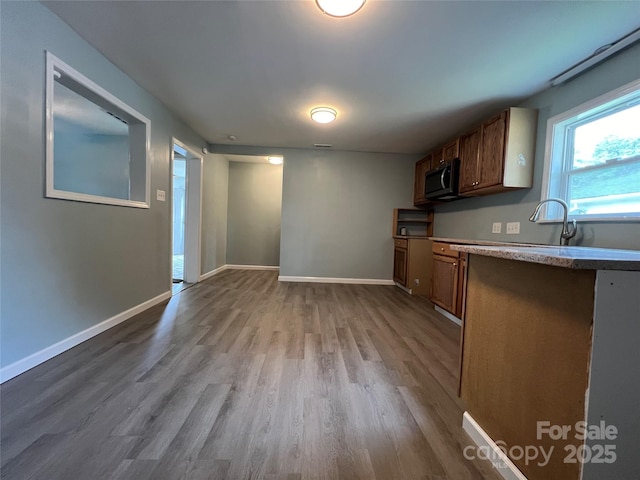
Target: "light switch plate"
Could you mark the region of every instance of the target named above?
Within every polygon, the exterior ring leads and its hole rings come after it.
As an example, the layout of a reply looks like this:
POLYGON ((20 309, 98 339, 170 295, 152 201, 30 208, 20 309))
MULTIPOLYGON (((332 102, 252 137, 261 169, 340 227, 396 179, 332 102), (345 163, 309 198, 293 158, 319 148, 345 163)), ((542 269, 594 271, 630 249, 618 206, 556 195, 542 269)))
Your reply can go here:
POLYGON ((157 190, 157 199, 158 201, 162 201, 164 202, 166 198, 166 195, 164 190, 157 190))
POLYGON ((501 229, 502 223, 500 222, 494 222, 492 226, 492 232, 493 234, 497 234, 501 233, 501 229))
POLYGON ((520 222, 507 222, 506 225, 506 233, 509 234, 519 234, 520 232, 520 222))

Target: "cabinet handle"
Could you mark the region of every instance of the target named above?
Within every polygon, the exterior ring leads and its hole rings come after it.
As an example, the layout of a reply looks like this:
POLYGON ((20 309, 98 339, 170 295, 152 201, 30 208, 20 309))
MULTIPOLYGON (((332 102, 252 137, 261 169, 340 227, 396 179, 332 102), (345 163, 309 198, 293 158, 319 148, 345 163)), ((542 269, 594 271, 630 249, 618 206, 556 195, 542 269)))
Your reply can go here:
POLYGON ((454 262, 453 265, 454 267, 457 266, 457 263, 454 262))
POLYGON ((446 250, 442 247, 439 249, 442 251, 446 250))

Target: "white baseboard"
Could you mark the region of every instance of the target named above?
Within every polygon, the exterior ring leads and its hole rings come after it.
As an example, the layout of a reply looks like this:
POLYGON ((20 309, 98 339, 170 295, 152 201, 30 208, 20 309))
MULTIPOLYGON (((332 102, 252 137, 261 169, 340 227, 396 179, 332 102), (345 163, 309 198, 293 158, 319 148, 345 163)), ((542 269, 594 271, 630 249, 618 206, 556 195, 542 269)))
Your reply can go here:
MULTIPOLYGON (((489 459, 493 464, 499 474, 506 480, 527 480, 527 478, 514 464, 472 417, 468 412, 464 412, 463 419, 463 428, 473 441, 477 445, 485 450, 485 454, 487 449, 492 452, 489 459)), ((483 454, 483 458, 490 456, 483 454)))
POLYGON ((411 289, 406 287, 403 285, 399 284, 399 283, 394 281, 395 286, 399 288, 407 293, 411 295, 412 294, 412 290, 411 289))
POLYGON ((245 265, 225 264, 215 269, 200 276, 200 281, 205 280, 225 270, 254 270, 275 271, 279 270, 280 266, 272 266, 250 265, 245 265))
POLYGON ((156 297, 146 301, 87 329, 77 333, 67 338, 0 369, 0 383, 7 381, 54 357, 115 326, 152 307, 162 302, 171 298, 171 290, 156 297))
POLYGON ((439 313, 446 317, 446 318, 460 326, 462 326, 462 320, 455 316, 449 312, 436 305, 434 305, 434 309, 439 313))
POLYGON ((200 281, 203 281, 225 270, 226 270, 227 265, 223 265, 211 271, 201 275, 200 277, 200 281))
POLYGON ((224 266, 226 269, 241 270, 255 270, 276 271, 281 268, 278 266, 272 266, 250 265, 240 265, 228 264, 224 266))
POLYGON ((377 285, 395 285, 394 280, 376 279, 368 279, 346 278, 316 277, 292 276, 281 276, 277 279, 282 282, 294 282, 317 283, 347 284, 377 285))

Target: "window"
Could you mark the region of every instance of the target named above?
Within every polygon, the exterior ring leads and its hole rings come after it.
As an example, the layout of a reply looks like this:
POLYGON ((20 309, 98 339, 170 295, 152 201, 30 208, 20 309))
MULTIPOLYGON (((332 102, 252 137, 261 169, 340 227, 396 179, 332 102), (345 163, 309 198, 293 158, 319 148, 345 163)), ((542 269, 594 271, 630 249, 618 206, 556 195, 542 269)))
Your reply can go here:
MULTIPOLYGON (((547 146, 545 154, 545 183, 542 190, 543 199, 553 197, 564 199, 569 206, 569 216, 582 221, 597 220, 640 220, 640 79, 619 89, 550 119, 547 128, 547 146)), ((543 220, 555 221, 562 219, 562 212, 558 204, 548 204, 543 220)))
POLYGON ((46 197, 53 198, 143 208, 149 208, 149 184, 150 174, 148 151, 150 124, 149 120, 47 51, 46 104, 46 197))

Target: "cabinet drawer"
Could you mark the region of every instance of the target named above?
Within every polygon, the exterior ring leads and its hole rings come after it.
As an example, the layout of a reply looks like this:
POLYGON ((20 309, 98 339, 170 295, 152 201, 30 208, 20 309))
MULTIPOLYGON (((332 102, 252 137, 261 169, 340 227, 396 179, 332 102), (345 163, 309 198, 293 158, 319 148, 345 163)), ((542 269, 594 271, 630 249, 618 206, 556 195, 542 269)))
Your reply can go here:
POLYGON ((457 258, 460 256, 460 252, 452 250, 450 244, 441 242, 434 242, 433 245, 432 250, 434 254, 457 258))
POLYGON ((394 245, 395 247, 404 248, 408 248, 408 240, 406 239, 394 239, 394 245))

